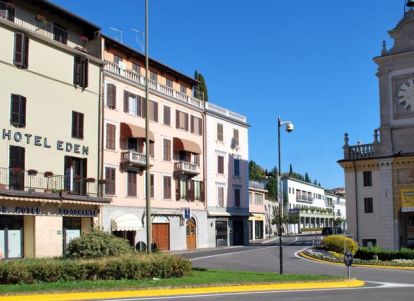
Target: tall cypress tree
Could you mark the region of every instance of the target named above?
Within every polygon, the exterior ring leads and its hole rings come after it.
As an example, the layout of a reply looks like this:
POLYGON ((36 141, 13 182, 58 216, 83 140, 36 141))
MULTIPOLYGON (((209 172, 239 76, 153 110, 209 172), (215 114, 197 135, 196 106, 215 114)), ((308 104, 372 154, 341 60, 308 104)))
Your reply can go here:
POLYGON ((194 76, 197 81, 199 81, 199 83, 195 90, 194 96, 199 99, 202 99, 207 102, 208 100, 208 92, 206 82, 202 74, 200 73, 196 70, 194 76))

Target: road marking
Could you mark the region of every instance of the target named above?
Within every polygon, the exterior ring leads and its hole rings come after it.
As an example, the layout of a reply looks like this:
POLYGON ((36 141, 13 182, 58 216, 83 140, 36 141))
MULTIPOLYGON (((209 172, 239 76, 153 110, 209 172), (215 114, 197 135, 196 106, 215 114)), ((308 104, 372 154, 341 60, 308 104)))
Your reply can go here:
MULTIPOLYGON (((279 290, 269 291, 240 292, 230 293, 224 293, 206 294, 192 295, 176 296, 156 297, 138 298, 134 298, 122 299, 122 301, 130 301, 153 300, 176 300, 189 299, 210 298, 215 297, 238 296, 255 295, 282 294, 308 292, 314 292, 335 291, 342 290, 340 291, 353 290, 378 289, 384 289, 402 287, 414 287, 414 284, 402 284, 396 283, 378 282, 372 281, 366 283, 379 284, 381 285, 368 287, 367 286, 363 287, 339 288, 313 289, 305 289, 278 291, 279 290)), ((101 301, 118 301, 121 299, 105 299, 101 301)))

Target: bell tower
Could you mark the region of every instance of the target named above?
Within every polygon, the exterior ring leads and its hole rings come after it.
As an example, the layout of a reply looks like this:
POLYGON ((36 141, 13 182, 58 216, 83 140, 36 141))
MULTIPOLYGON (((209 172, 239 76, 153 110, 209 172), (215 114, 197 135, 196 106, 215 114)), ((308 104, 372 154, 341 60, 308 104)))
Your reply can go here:
POLYGON ((374 58, 378 66, 378 70, 377 75, 379 79, 380 103, 380 133, 381 141, 377 151, 377 155, 387 156, 397 154, 414 153, 414 145, 413 141, 414 137, 414 9, 414 0, 408 1, 405 2, 409 10, 404 10, 404 15, 396 27, 388 32, 394 42, 392 48, 388 50, 384 42, 381 56, 374 58))

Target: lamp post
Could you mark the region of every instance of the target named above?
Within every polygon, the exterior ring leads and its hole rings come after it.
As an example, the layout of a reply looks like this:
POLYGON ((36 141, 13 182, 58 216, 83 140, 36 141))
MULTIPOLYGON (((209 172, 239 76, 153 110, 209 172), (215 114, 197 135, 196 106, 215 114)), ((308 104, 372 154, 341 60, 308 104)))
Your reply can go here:
POLYGON ((285 126, 287 132, 291 132, 294 130, 294 126, 292 122, 288 121, 281 121, 280 117, 278 117, 278 192, 279 214, 279 264, 280 272, 281 276, 283 273, 283 248, 282 235, 282 231, 283 225, 282 227, 283 205, 283 200, 281 180, 281 155, 280 130, 282 126, 285 126))
POLYGON ((406 7, 411 8, 413 8, 414 6, 414 0, 406 0, 404 6, 404 14, 406 11, 406 7))
POLYGON ((149 150, 150 152, 149 143, 150 143, 149 138, 149 88, 148 84, 149 72, 149 52, 148 25, 148 0, 145 0, 145 74, 146 78, 145 85, 145 95, 146 99, 145 104, 146 107, 145 122, 146 160, 146 209, 146 221, 147 229, 146 227, 147 245, 147 253, 151 253, 152 241, 152 232, 151 209, 151 204, 150 193, 151 189, 150 184, 150 158, 149 150))

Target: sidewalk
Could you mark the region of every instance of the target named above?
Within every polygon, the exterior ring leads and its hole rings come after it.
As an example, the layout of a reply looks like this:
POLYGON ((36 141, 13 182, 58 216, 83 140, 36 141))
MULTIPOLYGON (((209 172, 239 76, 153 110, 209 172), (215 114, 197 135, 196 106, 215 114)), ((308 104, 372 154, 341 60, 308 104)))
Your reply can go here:
POLYGON ((163 297, 170 296, 182 296, 206 294, 241 293, 245 292, 266 291, 284 291, 295 290, 324 289, 341 288, 362 287, 365 283, 359 280, 345 280, 341 281, 330 281, 308 282, 287 283, 267 284, 245 285, 238 285, 203 287, 181 288, 167 288, 121 291, 104 291, 94 292, 72 293, 46 294, 11 296, 0 296, 0 301, 21 301, 25 300, 38 301, 66 301, 107 299, 130 298, 163 297))

